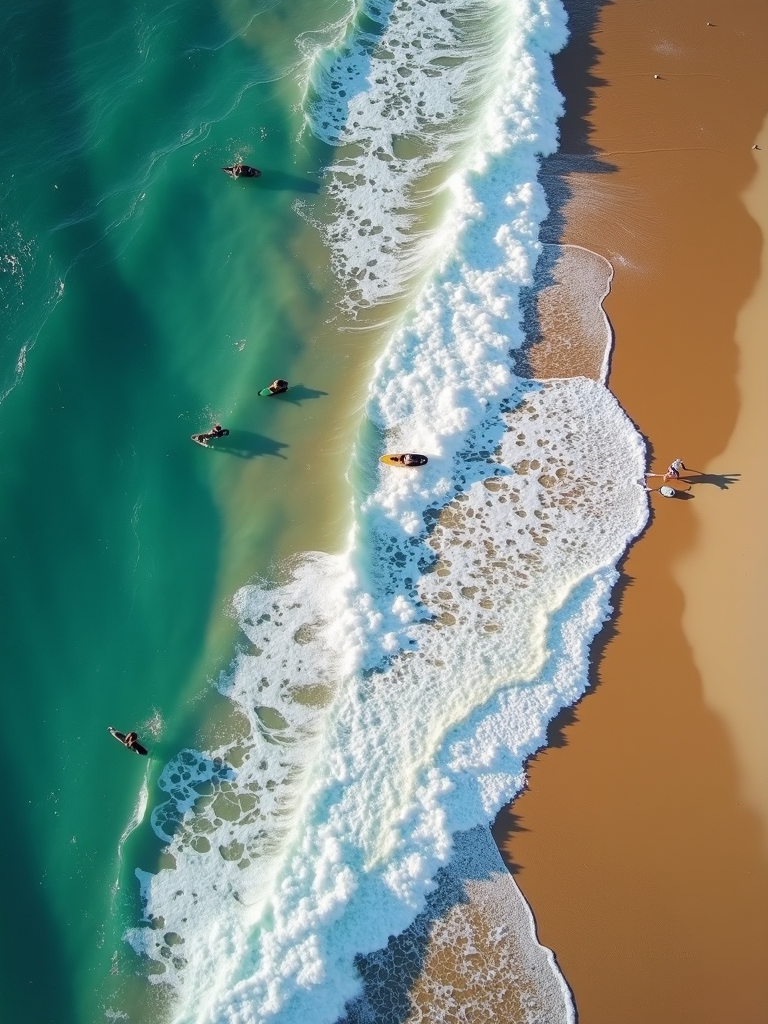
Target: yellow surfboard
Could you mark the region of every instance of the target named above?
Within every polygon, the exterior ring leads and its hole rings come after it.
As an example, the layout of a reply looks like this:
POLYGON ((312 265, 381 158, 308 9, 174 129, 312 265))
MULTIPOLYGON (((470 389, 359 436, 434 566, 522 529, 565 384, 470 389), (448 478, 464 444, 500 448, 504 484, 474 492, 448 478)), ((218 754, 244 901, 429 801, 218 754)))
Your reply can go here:
POLYGON ((415 468, 428 464, 428 457, 424 455, 413 453, 406 453, 404 454, 386 454, 380 457, 380 461, 385 464, 402 468, 415 468))

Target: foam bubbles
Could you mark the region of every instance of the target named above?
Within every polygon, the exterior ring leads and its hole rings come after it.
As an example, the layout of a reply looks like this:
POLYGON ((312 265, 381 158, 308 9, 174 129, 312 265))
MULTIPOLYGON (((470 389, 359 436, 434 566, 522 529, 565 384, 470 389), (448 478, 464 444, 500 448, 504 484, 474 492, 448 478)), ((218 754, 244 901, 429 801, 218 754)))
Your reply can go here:
POLYGON ((549 951, 537 943, 531 913, 507 870, 487 829, 477 828, 457 834, 451 863, 438 872, 435 889, 428 895, 425 908, 403 934, 390 937, 385 948, 357 960, 365 991, 349 1006, 341 1024, 397 1024, 402 1021, 444 1023, 471 1020, 491 1020, 504 1024, 572 1024, 574 1017, 569 994, 549 951))
MULTIPOLYGON (((455 159, 485 174, 489 155, 515 146, 520 156, 552 151, 556 145, 554 122, 560 111, 560 97, 553 88, 543 89, 551 75, 549 55, 565 42, 565 18, 559 3, 549 5, 518 0, 514 4, 465 0, 447 7, 433 0, 390 3, 366 0, 354 29, 338 48, 327 50, 315 63, 307 109, 308 122, 313 133, 326 142, 340 146, 340 156, 329 171, 328 191, 333 200, 334 217, 323 229, 336 271, 344 284, 344 302, 351 310, 399 294, 408 278, 433 259, 460 232, 462 216, 483 216, 483 209, 458 178, 453 210, 462 214, 440 232, 414 233, 413 228, 420 205, 419 187, 433 168, 455 159)), ((503 241, 516 248, 515 222, 502 228, 503 241)), ((521 188, 530 188, 536 173, 523 176, 521 188)))

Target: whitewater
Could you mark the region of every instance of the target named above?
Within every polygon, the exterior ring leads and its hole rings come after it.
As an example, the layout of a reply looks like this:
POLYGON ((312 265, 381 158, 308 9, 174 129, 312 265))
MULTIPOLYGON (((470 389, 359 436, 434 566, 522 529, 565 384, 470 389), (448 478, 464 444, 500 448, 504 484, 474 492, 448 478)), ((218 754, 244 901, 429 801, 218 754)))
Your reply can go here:
MULTIPOLYGON (((560 311, 561 323, 576 321, 600 355, 595 374, 532 380, 524 375, 525 321, 543 248, 538 236, 548 208, 538 178, 541 158, 555 151, 562 101, 553 82, 551 57, 567 40, 566 16, 557 0, 458 3, 450 9, 428 0, 363 4, 335 29, 334 43, 307 54, 306 128, 340 152, 325 181, 330 215, 317 226, 329 248, 347 312, 386 302, 418 278, 417 291, 375 367, 349 467, 350 527, 347 549, 338 553, 309 552, 282 566, 278 580, 250 582, 231 599, 243 635, 235 659, 215 684, 231 704, 240 738, 213 751, 184 750, 166 766, 158 782, 165 797, 152 810, 152 827, 166 846, 163 870, 138 873, 146 920, 127 934, 134 948, 153 962, 153 979, 172 985, 177 1022, 383 1020, 363 991, 360 964, 424 915, 445 879, 489 878, 505 869, 489 845, 488 822, 525 784, 525 760, 546 741, 547 722, 585 692, 590 642, 609 615, 617 562, 647 518, 644 442, 606 386, 611 333, 600 305, 610 285, 611 267, 587 251, 567 250, 571 298, 560 311), (440 226, 416 232, 420 181, 446 162, 452 167, 440 226), (424 452, 430 463, 419 472, 381 467, 377 457, 384 452, 424 452)), ((571 998, 550 954, 542 953, 551 981, 526 1010, 526 1020, 573 1020, 571 998)), ((532 935, 533 922, 518 895, 509 895, 510 911, 532 935)))

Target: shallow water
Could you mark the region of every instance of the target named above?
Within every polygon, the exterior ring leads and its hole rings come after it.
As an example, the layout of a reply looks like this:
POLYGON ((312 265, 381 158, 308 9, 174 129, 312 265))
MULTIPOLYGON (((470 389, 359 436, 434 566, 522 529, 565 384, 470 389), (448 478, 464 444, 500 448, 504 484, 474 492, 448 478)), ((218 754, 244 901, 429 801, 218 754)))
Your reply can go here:
MULTIPOLYGON (((3 1004, 19 1019, 45 1020, 55 999, 58 1020, 335 1020, 361 993, 356 954, 371 954, 414 920, 451 852, 453 833, 482 826, 522 783, 524 758, 543 740, 548 719, 583 689, 588 642, 606 615, 616 559, 645 518, 642 443, 600 380, 527 381, 514 373, 546 206, 536 179, 539 155, 553 149, 560 102, 551 80, 550 53, 566 39, 559 3, 462 4, 449 14, 436 3, 297 4, 148 5, 110 12, 84 0, 67 8, 18 2, 4 12, 4 52, 12 72, 4 83, 2 281, 9 334, 1 353, 0 435, 6 445, 1 505, 4 711, 12 763, 25 765, 9 789, 12 835, 2 855, 14 878, 7 919, 19 922, 2 966, 3 1004), (378 469, 377 455, 387 450, 424 450, 431 459, 423 474, 378 469), (106 725, 137 729, 151 751, 145 762, 108 740, 106 725), (205 451, 188 440, 215 419, 231 429, 229 437, 205 451), (238 157, 261 167, 261 179, 232 181, 218 169, 238 157), (255 392, 279 374, 294 384, 285 397, 259 400, 255 392)), ((598 349, 610 341, 599 307, 606 286, 593 271, 593 317, 581 317, 598 349)), ((567 992, 556 980, 557 1014, 570 1014, 567 992)))

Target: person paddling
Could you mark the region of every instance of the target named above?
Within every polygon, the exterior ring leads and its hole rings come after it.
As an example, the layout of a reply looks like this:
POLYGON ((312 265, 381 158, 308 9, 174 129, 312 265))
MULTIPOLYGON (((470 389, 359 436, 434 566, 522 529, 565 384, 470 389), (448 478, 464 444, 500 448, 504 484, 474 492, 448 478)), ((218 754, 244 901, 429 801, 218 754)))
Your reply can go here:
POLYGON ((389 465, 397 465, 407 467, 421 467, 427 464, 429 460, 427 456, 415 453, 407 453, 403 454, 387 454, 380 457, 380 461, 389 465))
POLYGON ((208 440, 229 436, 230 431, 216 422, 210 431, 191 435, 191 439, 202 446, 208 446, 208 440))
POLYGON ((269 385, 268 390, 273 394, 277 394, 282 393, 288 390, 289 384, 287 380, 281 379, 277 379, 269 385))
POLYGON ((248 177, 257 178, 261 176, 261 171, 254 167, 239 162, 227 167, 222 167, 222 170, 234 179, 241 177, 248 177))
POLYGON ((112 736, 128 749, 140 755, 147 755, 147 749, 139 742, 137 733, 133 731, 126 734, 119 732, 109 725, 108 730, 112 736))

